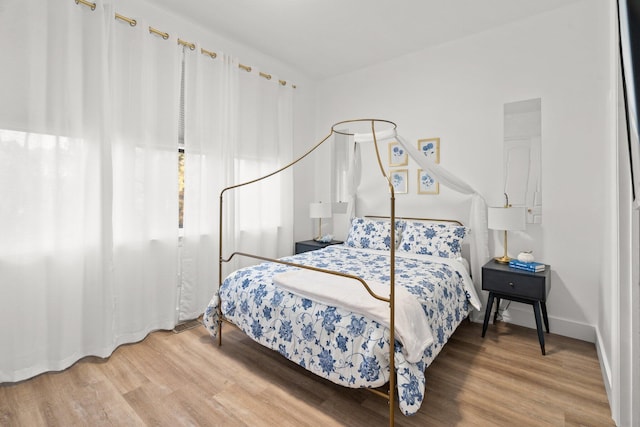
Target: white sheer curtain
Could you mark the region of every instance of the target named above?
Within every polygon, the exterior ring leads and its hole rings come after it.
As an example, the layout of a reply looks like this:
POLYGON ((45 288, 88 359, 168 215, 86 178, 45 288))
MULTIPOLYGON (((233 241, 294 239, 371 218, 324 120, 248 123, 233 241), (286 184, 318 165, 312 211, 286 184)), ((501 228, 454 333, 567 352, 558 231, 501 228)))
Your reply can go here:
MULTIPOLYGON (((202 313, 217 288, 218 277, 219 195, 223 188, 233 183, 233 166, 237 142, 236 136, 237 121, 236 109, 238 94, 238 61, 220 52, 215 59, 196 51, 185 50, 185 75, 184 102, 185 124, 185 186, 183 240, 181 255, 181 281, 179 303, 179 321, 196 318, 202 313)), ((233 194, 226 194, 225 199, 224 248, 233 247, 233 194)))
MULTIPOLYGON (((249 73, 239 68, 237 59, 221 53, 216 59, 195 52, 185 51, 185 175, 184 234, 181 258, 181 280, 179 304, 179 320, 188 320, 196 317, 202 313, 218 285, 219 197, 223 188, 260 177, 290 163, 292 155, 292 87, 281 85, 276 77, 266 81, 256 69, 249 73)), ((227 257, 235 250, 272 257, 291 254, 293 237, 292 174, 286 171, 263 182, 225 192, 223 200, 224 217, 223 226, 223 256, 227 257)), ((223 267, 222 277, 238 266, 254 263, 253 259, 238 258, 223 267)))
POLYGON ((135 29, 114 20, 114 11, 98 2, 96 10, 64 0, 3 0, 0 6, 0 50, 4 56, 0 72, 0 184, 3 196, 0 201, 0 325, 0 382, 21 380, 45 371, 63 369, 86 355, 108 356, 118 344, 140 339, 153 329, 173 327, 175 317, 177 224, 177 82, 173 61, 177 49, 175 43, 152 38, 141 24, 135 29))
POLYGON ((44 371, 63 369, 87 354, 108 355, 112 349, 112 308, 113 292, 111 279, 110 228, 110 178, 108 146, 104 136, 105 94, 106 88, 104 15, 65 1, 36 1, 4 0, 0 6, 0 48, 4 63, 0 70, 0 185, 2 192, 0 203, 0 325, 0 382, 21 380, 44 371))
MULTIPOLYGON (((237 124, 237 156, 235 160, 235 182, 244 182, 268 174, 289 163, 292 159, 292 90, 290 86, 281 86, 276 76, 266 82, 255 69, 250 72, 241 72, 239 76, 239 91, 237 124)), ((293 242, 293 184, 291 170, 286 170, 259 183, 237 189, 235 193, 236 248, 241 251, 272 257, 278 257, 292 253, 293 242)), ((242 264, 248 263, 244 259, 242 264)))
MULTIPOLYGON (((111 121, 109 131, 112 136, 113 170, 113 243, 115 294, 115 333, 118 343, 141 339, 152 329, 170 329, 175 325, 178 266, 178 140, 180 73, 180 49, 176 42, 148 33, 149 24, 140 19, 137 26, 132 27, 127 23, 111 18, 109 22, 110 32, 109 48, 111 121)), ((113 17, 116 11, 108 7, 107 15, 113 17)))

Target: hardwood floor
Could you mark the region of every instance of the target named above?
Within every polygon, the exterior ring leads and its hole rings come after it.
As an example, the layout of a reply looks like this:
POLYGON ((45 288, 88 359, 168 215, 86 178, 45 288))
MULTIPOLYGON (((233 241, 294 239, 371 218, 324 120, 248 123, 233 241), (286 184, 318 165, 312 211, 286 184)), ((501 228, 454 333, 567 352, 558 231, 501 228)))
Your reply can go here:
MULTIPOLYGON (((119 347, 109 359, 85 358, 64 372, 44 374, 25 382, 0 385, 0 426, 130 426, 325 426, 340 425, 373 427, 388 425, 386 401, 368 391, 343 388, 308 373, 278 354, 255 343, 238 330, 226 325, 222 347, 218 348, 202 326, 178 334, 162 331, 150 334, 143 342, 119 347)), ((553 334, 546 335, 547 356, 541 355, 535 330, 502 323, 491 325, 485 338, 481 339, 481 325, 463 322, 427 372, 427 395, 418 415, 407 417, 396 411, 396 426, 613 426, 594 345, 553 334)))

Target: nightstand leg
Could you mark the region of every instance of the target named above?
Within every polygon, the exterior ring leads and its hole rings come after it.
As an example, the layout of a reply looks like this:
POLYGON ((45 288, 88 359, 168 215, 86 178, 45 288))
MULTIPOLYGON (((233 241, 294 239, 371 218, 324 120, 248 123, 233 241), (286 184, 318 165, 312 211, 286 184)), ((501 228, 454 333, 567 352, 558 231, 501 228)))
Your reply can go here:
POLYGON ((547 334, 548 333, 550 333, 549 324, 547 313, 546 302, 541 301, 543 302, 539 303, 541 304, 543 319, 547 334))
POLYGON ((496 309, 494 313, 493 323, 496 324, 497 322, 497 318, 499 313, 500 301, 500 297, 496 297, 495 299, 496 309))
POLYGON ((484 337, 487 329, 492 307, 493 306, 494 296, 493 292, 490 292, 485 314, 482 333, 482 337, 484 337))
POLYGON ((544 335, 542 328, 542 324, 540 312, 540 301, 534 301, 533 306, 534 314, 537 328, 537 332, 539 340, 542 353, 544 355, 546 354, 545 350, 544 335))

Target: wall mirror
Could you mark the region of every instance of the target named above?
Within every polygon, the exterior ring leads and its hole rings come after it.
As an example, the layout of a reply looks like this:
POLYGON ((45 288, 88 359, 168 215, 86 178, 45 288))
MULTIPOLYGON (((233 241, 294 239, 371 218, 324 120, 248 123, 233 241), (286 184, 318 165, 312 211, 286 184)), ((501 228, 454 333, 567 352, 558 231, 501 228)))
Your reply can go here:
POLYGON ((504 192, 509 195, 509 202, 514 206, 522 206, 526 207, 528 223, 542 223, 541 164, 541 98, 526 100, 504 104, 504 133, 503 156, 504 182, 504 192))

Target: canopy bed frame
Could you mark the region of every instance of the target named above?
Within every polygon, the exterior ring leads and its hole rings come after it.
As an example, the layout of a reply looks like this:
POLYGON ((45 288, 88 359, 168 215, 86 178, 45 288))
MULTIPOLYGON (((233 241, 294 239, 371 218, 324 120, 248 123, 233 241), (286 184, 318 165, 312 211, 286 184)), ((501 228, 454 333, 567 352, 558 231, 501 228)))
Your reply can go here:
MULTIPOLYGON (((223 232, 224 214, 223 210, 224 196, 229 191, 261 181, 292 167, 310 154, 335 134, 351 136, 364 134, 357 134, 335 129, 349 124, 370 125, 371 133, 363 135, 372 141, 381 175, 386 180, 389 196, 389 216, 384 218, 389 219, 390 242, 396 242, 396 220, 401 219, 396 217, 394 185, 386 172, 381 159, 378 139, 383 135, 387 137, 391 134, 395 134, 396 124, 390 121, 377 119, 359 119, 339 122, 333 125, 330 133, 314 146, 301 156, 287 165, 271 173, 256 179, 227 187, 221 190, 219 204, 219 255, 218 276, 219 288, 213 299, 217 298, 217 324, 210 329, 217 328, 218 346, 222 345, 222 322, 233 323, 223 313, 222 307, 223 303, 220 290, 223 283, 223 264, 228 263, 237 256, 300 269, 353 280, 359 282, 369 295, 374 299, 388 304, 389 316, 388 332, 389 336, 389 366, 388 389, 386 393, 373 388, 366 389, 387 399, 389 406, 389 425, 394 426, 396 389, 396 334, 396 244, 389 244, 389 295, 377 294, 367 281, 356 275, 316 266, 302 264, 281 259, 273 259, 258 255, 241 252, 233 252, 225 259, 223 249, 223 232), (385 130, 377 130, 375 126, 386 126, 385 130)), ((405 218, 412 220, 426 220, 417 218, 405 218)), ((427 220, 431 221, 448 221, 446 220, 427 220)))

